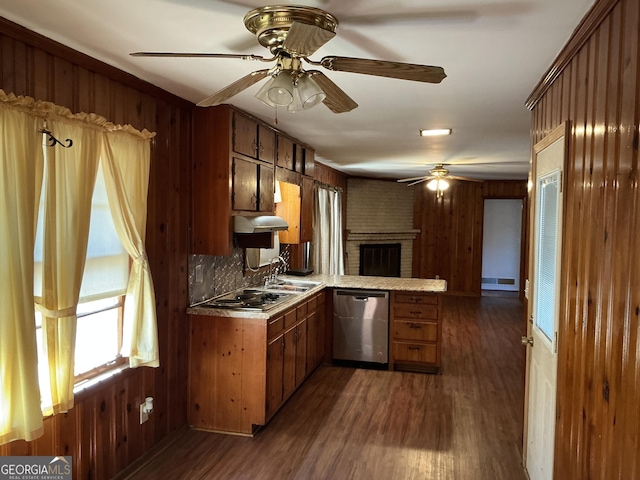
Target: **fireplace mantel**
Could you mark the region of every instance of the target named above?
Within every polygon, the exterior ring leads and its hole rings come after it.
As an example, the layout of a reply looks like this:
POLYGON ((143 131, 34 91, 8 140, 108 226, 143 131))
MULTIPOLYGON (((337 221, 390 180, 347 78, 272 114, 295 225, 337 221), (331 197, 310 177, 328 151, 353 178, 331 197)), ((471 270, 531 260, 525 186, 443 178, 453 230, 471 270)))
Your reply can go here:
POLYGON ((347 241, 378 240, 414 240, 421 231, 420 229, 412 229, 408 230, 387 230, 389 231, 381 230, 371 231, 349 230, 347 232, 347 241))

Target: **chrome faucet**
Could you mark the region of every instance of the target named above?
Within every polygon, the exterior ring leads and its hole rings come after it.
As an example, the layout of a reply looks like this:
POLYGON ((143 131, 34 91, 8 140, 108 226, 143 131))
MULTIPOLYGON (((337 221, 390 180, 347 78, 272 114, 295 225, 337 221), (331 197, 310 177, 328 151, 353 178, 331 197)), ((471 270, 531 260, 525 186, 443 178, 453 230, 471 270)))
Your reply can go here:
POLYGON ((278 267, 273 268, 274 264, 280 263, 286 267, 286 262, 284 258, 280 255, 274 257, 270 259, 269 266, 269 271, 268 275, 265 279, 265 285, 268 285, 274 281, 275 281, 278 271, 278 267))

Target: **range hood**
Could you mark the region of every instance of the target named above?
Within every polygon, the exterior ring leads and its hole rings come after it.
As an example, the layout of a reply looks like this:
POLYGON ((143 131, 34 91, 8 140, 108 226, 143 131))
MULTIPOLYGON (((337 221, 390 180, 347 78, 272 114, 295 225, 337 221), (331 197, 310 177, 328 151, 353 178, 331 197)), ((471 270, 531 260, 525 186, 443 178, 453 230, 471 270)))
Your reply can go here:
POLYGON ((255 233, 262 233, 280 231, 288 229, 288 224, 282 217, 271 215, 265 215, 263 216, 246 217, 244 216, 234 216, 234 233, 248 234, 255 233))

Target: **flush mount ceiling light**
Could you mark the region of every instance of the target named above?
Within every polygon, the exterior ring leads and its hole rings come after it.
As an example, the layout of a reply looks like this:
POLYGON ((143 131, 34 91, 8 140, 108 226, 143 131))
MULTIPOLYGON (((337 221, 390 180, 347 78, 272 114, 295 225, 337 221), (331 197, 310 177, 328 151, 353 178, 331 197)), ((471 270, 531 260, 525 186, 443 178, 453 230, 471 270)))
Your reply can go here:
POLYGON ((318 61, 310 60, 310 56, 335 36, 338 23, 337 17, 323 10, 307 6, 285 5, 262 6, 248 12, 243 21, 246 28, 257 37, 259 44, 271 51, 271 58, 250 54, 220 53, 136 52, 130 55, 146 57, 172 57, 223 58, 276 63, 275 67, 252 72, 196 104, 203 107, 219 105, 260 81, 270 76, 266 87, 260 90, 258 98, 269 106, 286 106, 289 111, 294 112, 310 108, 321 102, 334 113, 344 113, 352 110, 359 105, 319 70, 304 71, 300 66, 302 62, 329 70, 430 83, 440 83, 446 76, 442 67, 377 60, 336 56, 326 56, 318 61), (290 74, 283 75, 288 69, 290 74))
POLYGON ((425 137, 432 136, 442 136, 451 135, 452 131, 452 129, 421 129, 419 132, 421 136, 425 137))

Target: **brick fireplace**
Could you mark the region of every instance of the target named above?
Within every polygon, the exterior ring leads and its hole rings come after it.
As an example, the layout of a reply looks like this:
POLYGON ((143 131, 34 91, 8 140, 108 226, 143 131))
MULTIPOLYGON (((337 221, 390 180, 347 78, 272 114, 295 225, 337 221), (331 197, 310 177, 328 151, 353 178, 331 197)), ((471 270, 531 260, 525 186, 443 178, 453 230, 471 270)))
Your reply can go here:
POLYGON ((345 273, 349 275, 360 275, 360 267, 361 245, 379 245, 400 244, 400 277, 412 277, 413 243, 420 230, 413 228, 413 189, 396 182, 364 179, 349 179, 347 192, 346 251, 345 273))

